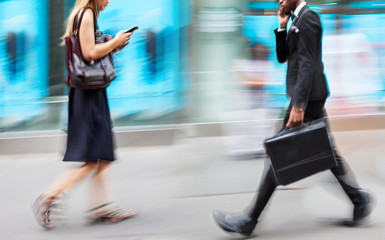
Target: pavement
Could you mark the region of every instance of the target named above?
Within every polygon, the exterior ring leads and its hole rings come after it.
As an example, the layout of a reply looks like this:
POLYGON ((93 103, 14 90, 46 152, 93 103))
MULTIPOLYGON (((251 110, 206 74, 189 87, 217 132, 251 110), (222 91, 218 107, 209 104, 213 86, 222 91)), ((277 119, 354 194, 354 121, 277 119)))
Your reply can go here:
MULTIPOLYGON (((243 211, 253 199, 264 165, 264 159, 235 159, 228 156, 227 147, 228 137, 182 138, 170 145, 120 148, 116 150, 118 161, 110 169, 111 188, 115 200, 120 206, 136 209, 139 214, 134 218, 114 224, 88 226, 84 224, 84 216, 89 198, 89 179, 85 179, 81 184, 73 189, 69 196, 67 214, 70 220, 70 225, 49 231, 42 229, 36 222, 32 213, 31 204, 36 197, 50 186, 59 173, 78 164, 60 162, 64 153, 0 154, 0 195, 0 240, 28 240, 65 239, 84 240, 95 239, 118 240, 224 240, 230 238, 213 224, 210 214, 212 210, 219 209, 231 212, 243 211)), ((350 164, 362 187, 367 188, 375 194, 377 204, 368 225, 356 228, 343 227, 334 225, 337 220, 350 217, 352 213, 352 207, 330 172, 323 172, 285 187, 279 187, 260 219, 252 239, 317 239, 361 239, 385 239, 385 161, 383 157, 385 142, 385 129, 337 132, 335 136, 341 152, 350 164)))

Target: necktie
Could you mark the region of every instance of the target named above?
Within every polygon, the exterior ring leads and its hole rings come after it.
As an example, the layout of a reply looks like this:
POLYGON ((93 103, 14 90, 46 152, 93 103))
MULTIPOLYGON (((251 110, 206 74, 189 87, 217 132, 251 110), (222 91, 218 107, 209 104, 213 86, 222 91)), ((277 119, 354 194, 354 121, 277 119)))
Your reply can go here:
POLYGON ((293 20, 297 17, 296 16, 293 11, 290 11, 290 13, 292 21, 295 21, 293 20))

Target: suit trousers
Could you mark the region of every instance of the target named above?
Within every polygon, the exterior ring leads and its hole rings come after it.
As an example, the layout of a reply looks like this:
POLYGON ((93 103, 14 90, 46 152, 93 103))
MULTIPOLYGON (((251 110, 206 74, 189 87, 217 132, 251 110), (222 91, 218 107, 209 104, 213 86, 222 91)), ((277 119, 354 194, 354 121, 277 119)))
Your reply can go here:
MULTIPOLYGON (((360 188, 352 171, 347 163, 338 152, 333 137, 331 137, 331 144, 336 158, 337 166, 331 169, 331 171, 338 181, 341 186, 354 205, 358 205, 364 202, 365 198, 360 188)), ((248 214, 253 220, 257 220, 271 197, 278 184, 275 179, 272 167, 268 164, 265 164, 265 168, 263 173, 255 200, 252 203, 248 214)), ((320 101, 316 101, 308 102, 304 118, 304 122, 312 121, 321 118, 325 118, 328 131, 330 131, 330 124, 324 107, 325 99, 320 101)), ((292 107, 292 103, 291 102, 287 109, 283 127, 284 128, 288 121, 292 107)))

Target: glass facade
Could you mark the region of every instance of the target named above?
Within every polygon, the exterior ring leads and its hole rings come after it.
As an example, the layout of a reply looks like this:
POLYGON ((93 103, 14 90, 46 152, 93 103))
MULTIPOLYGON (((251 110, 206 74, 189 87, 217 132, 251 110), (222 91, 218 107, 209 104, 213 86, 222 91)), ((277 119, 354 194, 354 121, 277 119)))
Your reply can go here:
POLYGON ((46 104, 43 98, 47 96, 48 88, 48 52, 47 45, 48 35, 47 23, 48 19, 40 16, 47 16, 47 5, 46 1, 34 1, 22 0, 20 1, 0 1, 0 128, 2 131, 7 130, 9 126, 26 123, 32 119, 36 119, 43 115, 46 104))
MULTIPOLYGON (((276 14, 277 1, 236 0, 112 0, 99 17, 99 27, 104 33, 113 35, 120 30, 139 26, 127 47, 115 56, 118 76, 107 90, 114 127, 205 122, 220 122, 239 118, 238 110, 252 106, 265 110, 265 118, 279 118, 288 100, 285 95, 285 64, 279 64, 275 58, 275 40, 273 31, 278 25, 276 14)), ((59 46, 60 37, 64 31, 64 22, 75 0, 36 1, 22 0, 0 0, 0 132, 66 129, 68 90, 65 84, 64 48, 59 46)), ((385 36, 384 32, 385 12, 385 1, 309 1, 310 7, 319 13, 324 28, 323 57, 331 94, 328 104, 329 115, 375 114, 384 112, 385 64, 385 36)))

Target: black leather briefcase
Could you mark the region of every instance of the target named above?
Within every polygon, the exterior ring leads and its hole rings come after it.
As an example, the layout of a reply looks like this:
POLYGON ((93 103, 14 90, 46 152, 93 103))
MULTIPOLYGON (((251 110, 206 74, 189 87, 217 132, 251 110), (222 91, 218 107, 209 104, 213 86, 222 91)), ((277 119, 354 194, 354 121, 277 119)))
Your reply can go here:
POLYGON ((325 123, 322 118, 298 127, 283 130, 273 137, 265 140, 264 144, 266 152, 269 157, 277 182, 281 185, 286 185, 302 179, 319 172, 332 168, 336 166, 336 161, 333 153, 325 123))

